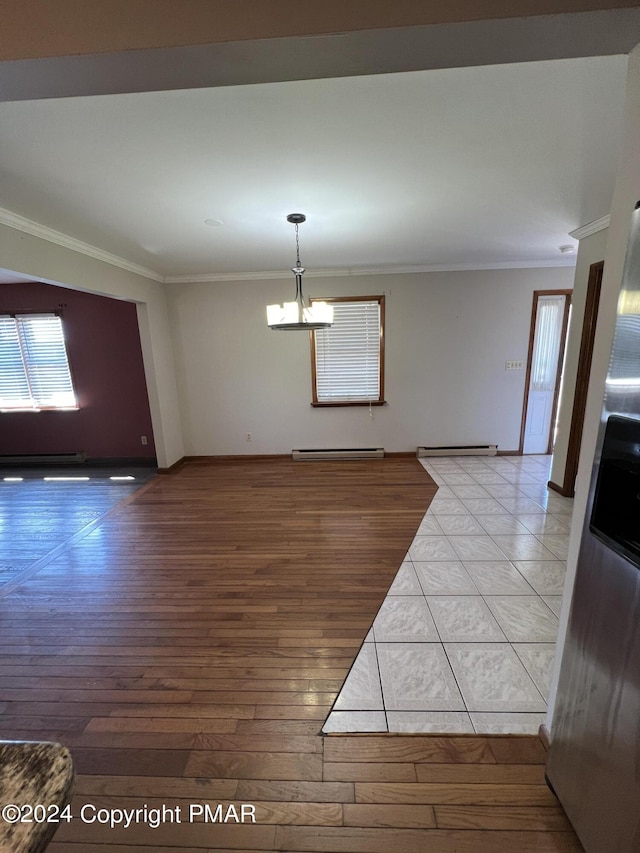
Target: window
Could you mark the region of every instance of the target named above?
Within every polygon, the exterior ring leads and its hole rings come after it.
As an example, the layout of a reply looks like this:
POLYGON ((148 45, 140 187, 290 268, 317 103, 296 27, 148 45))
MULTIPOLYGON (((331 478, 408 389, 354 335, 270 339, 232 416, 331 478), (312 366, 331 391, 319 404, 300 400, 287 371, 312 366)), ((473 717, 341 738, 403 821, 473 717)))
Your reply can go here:
POLYGON ((77 408, 77 404, 71 378, 60 317, 55 314, 21 314, 17 315, 0 315, 0 410, 37 410, 44 409, 77 408))
POLYGON ((328 298, 324 300, 334 306, 334 320, 332 327, 312 332, 312 389, 314 406, 379 405, 384 404, 384 296, 328 298))

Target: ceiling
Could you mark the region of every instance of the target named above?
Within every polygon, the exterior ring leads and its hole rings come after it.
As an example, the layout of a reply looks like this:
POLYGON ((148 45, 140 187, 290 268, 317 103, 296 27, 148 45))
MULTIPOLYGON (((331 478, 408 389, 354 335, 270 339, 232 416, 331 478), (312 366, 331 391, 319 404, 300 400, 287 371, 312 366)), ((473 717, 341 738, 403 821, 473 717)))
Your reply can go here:
POLYGON ((301 260, 308 270, 391 268, 453 268, 572 263, 558 248, 575 242, 567 233, 608 213, 614 184, 621 131, 626 55, 196 89, 0 103, 0 184, 4 209, 155 272, 165 278, 286 272, 295 260, 293 227, 284 220, 289 212, 305 212, 308 221, 300 228, 301 260), (205 226, 205 219, 223 220, 220 227, 205 226))

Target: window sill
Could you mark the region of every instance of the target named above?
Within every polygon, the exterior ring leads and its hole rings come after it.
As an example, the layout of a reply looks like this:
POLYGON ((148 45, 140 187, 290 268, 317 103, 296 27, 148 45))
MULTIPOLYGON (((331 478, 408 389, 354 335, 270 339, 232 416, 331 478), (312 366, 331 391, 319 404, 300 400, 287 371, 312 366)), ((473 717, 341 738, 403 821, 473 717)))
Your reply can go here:
POLYGON ((64 412, 79 411, 81 407, 78 406, 74 407, 45 407, 35 408, 31 407, 27 408, 0 408, 0 414, 16 414, 48 412, 64 412))
POLYGON ((312 402, 311 407, 318 407, 322 408, 327 407, 350 407, 355 406, 366 407, 377 407, 387 405, 386 401, 350 401, 328 402, 312 402))

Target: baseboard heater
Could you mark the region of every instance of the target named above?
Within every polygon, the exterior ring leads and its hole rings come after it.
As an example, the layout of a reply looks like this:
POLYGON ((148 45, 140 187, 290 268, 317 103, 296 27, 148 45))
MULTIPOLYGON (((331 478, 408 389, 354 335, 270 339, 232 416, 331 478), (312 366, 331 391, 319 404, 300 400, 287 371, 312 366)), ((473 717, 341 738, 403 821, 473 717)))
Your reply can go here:
POLYGON ((384 448, 353 448, 351 449, 320 449, 310 450, 300 449, 292 451, 292 459, 298 461, 327 460, 356 460, 363 459, 384 458, 384 448))
POLYGON ((72 453, 32 454, 12 455, 0 455, 0 466, 36 466, 54 464, 80 464, 86 462, 86 452, 74 452, 72 453))
POLYGON ((497 453, 497 445, 489 445, 463 446, 447 446, 429 447, 421 446, 417 447, 417 457, 460 456, 495 456, 497 453))

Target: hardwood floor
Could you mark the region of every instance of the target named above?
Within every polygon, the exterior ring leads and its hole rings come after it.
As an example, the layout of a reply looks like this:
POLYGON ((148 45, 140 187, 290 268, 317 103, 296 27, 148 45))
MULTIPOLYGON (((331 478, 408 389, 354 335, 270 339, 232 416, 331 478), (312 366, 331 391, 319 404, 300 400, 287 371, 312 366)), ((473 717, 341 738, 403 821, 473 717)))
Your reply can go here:
POLYGON ((60 825, 50 853, 175 853, 179 851, 310 851, 379 853, 490 853, 582 850, 564 815, 544 783, 544 749, 536 737, 389 735, 319 735, 320 728, 436 489, 416 460, 387 459, 346 463, 298 463, 282 460, 185 465, 178 473, 156 479, 88 533, 59 550, 1 600, 3 629, 0 639, 0 736, 6 739, 56 739, 71 747, 77 775, 71 822, 60 825), (190 804, 209 804, 213 817, 218 804, 246 807, 246 822, 205 822, 200 812, 189 821, 190 804), (97 816, 86 804, 107 810, 145 808, 127 828, 88 821, 97 816), (154 829, 151 810, 165 806, 164 822, 154 829))

